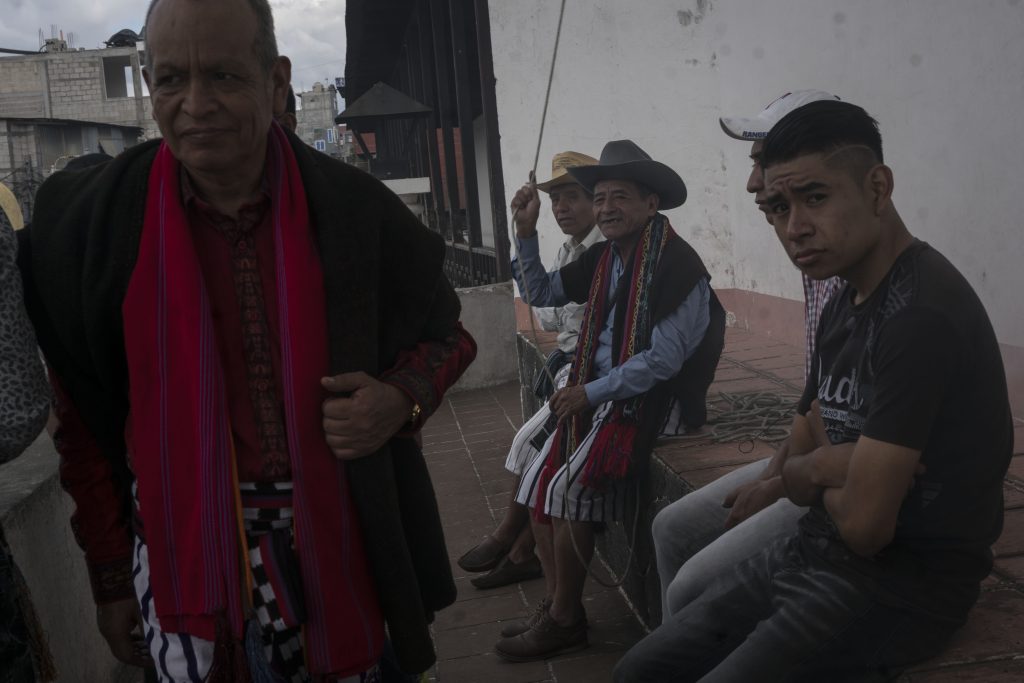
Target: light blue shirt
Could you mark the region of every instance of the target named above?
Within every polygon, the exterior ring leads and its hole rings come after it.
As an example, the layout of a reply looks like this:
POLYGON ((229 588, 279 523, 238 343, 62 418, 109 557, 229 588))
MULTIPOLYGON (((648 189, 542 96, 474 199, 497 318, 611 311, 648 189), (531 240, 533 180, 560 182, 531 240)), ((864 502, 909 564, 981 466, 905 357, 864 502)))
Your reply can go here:
MULTIPOLYGON (((595 379, 584 385, 588 400, 592 407, 608 401, 625 399, 647 392, 657 384, 675 376, 702 341, 709 325, 710 314, 709 309, 710 289, 707 278, 702 278, 684 299, 677 309, 657 322, 653 329, 649 348, 633 356, 619 366, 613 367, 612 348, 615 304, 608 313, 606 322, 599 336, 594 362, 595 379)), ((540 262, 538 238, 516 239, 520 257, 512 260, 512 272, 524 300, 532 306, 559 306, 569 302, 559 271, 546 272, 540 262)), ((610 300, 624 268, 618 249, 612 244, 612 259, 608 284, 610 300)))

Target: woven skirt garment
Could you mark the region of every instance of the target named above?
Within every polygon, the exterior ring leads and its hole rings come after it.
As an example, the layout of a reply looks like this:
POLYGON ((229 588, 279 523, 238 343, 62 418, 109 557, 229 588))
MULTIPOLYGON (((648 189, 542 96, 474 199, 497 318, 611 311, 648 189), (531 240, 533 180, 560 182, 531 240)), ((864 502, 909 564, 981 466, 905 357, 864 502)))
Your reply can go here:
MULTIPOLYGON (((253 579, 252 606, 263 636, 264 656, 287 683, 309 683, 311 679, 305 670, 301 629, 303 614, 301 588, 293 579, 295 572, 287 566, 292 534, 291 482, 272 483, 241 483, 242 509, 253 579)), ((142 613, 144 635, 161 683, 203 683, 213 663, 214 642, 181 633, 166 632, 161 629, 150 588, 148 549, 144 540, 137 535, 133 566, 134 585, 142 613)), ((380 667, 375 665, 369 671, 334 680, 330 683, 380 683, 380 667)))
MULTIPOLYGON (((517 475, 522 475, 533 463, 541 451, 533 443, 546 441, 550 435, 545 429, 545 425, 551 412, 547 401, 543 406, 519 429, 514 438, 505 466, 507 470, 517 475)), ((555 374, 554 384, 556 390, 566 387, 571 364, 566 364, 555 374)))
MULTIPOLYGON (((590 447, 601 425, 612 411, 613 402, 605 402, 596 409, 590 430, 566 463, 559 468, 551 481, 545 494, 545 513, 551 516, 573 520, 599 522, 620 521, 624 517, 631 480, 612 482, 603 491, 585 486, 580 482, 589 454, 590 447)), ((549 435, 542 448, 524 472, 515 495, 516 502, 534 508, 537 502, 537 489, 539 478, 553 441, 553 435, 549 435)), ((678 406, 674 400, 660 430, 660 436, 675 436, 685 433, 686 428, 682 421, 678 406)))

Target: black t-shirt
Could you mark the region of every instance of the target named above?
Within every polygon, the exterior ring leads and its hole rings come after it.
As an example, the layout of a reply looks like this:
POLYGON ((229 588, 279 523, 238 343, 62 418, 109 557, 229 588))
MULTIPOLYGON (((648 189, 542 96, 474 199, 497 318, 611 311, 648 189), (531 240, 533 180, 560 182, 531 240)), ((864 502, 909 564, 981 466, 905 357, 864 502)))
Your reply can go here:
POLYGON ((853 304, 854 289, 848 285, 825 306, 817 334, 816 353, 798 411, 805 414, 816 397, 831 441, 836 444, 856 440, 862 436, 922 451, 920 462, 926 467, 901 505, 893 541, 873 559, 863 559, 847 550, 823 505, 814 506, 801 522, 801 531, 810 546, 889 593, 947 614, 963 615, 976 598, 979 583, 992 568, 991 546, 1001 532, 1003 511, 1002 482, 1012 454, 1013 429, 1000 350, 988 316, 972 288, 951 263, 929 245, 916 240, 899 257, 883 281, 865 302, 853 304))

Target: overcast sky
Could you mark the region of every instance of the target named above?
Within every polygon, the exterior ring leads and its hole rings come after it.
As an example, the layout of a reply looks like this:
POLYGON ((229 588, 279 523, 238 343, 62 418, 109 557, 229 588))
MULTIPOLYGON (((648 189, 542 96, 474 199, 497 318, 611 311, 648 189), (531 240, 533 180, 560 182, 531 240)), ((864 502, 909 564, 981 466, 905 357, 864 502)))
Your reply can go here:
MULTIPOLYGON (((125 27, 140 32, 148 0, 0 0, 0 47, 35 51, 39 47, 38 32, 41 28, 45 37, 50 37, 52 24, 63 30, 66 38, 69 32, 74 34, 76 47, 99 48, 113 34, 125 27)), ((345 51, 344 0, 270 0, 274 11, 279 51, 291 58, 293 67, 293 84, 297 91, 308 90, 317 80, 332 82, 334 77, 343 76, 345 51)))

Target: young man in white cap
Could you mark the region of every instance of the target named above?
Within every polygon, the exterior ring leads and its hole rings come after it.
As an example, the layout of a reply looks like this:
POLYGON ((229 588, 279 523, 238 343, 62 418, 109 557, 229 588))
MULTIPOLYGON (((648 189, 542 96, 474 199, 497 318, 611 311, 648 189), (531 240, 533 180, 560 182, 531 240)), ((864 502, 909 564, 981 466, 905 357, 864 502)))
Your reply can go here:
MULTIPOLYGON (((699 427, 706 421, 706 395, 724 344, 724 312, 708 283, 709 276, 697 253, 673 231, 661 210, 679 207, 686 199, 686 186, 673 169, 652 159, 631 140, 608 142, 597 165, 569 169, 571 175, 594 195, 594 214, 606 241, 591 247, 578 261, 547 274, 539 261, 536 235, 527 220, 515 221, 520 260, 513 262, 513 275, 530 304, 546 306, 588 302, 567 386, 555 393, 550 402, 553 432, 524 476, 516 500, 533 508, 533 532, 550 591, 533 616, 496 644, 498 654, 512 662, 541 659, 587 646, 587 623, 581 599, 593 548, 595 525, 624 518, 636 478, 644 476, 655 437, 699 427)), ((535 213, 540 201, 532 188, 512 203, 523 214, 535 213)))
POLYGON ((961 273, 937 250, 913 237, 893 204, 893 172, 884 162, 878 124, 861 108, 843 101, 816 101, 790 113, 771 130, 763 150, 768 205, 777 237, 793 263, 816 280, 838 275, 847 282, 823 310, 812 367, 792 423, 790 454, 783 469, 783 487, 790 500, 809 507, 795 531, 721 574, 698 596, 631 649, 615 668, 615 683, 771 681, 891 681, 907 666, 937 655, 964 621, 993 565, 991 549, 1003 526, 1003 480, 1013 453, 1013 429, 1004 370, 996 336, 981 302, 961 273))
MULTIPOLYGON (((494 588, 542 576, 541 564, 533 550, 534 541, 529 522, 529 509, 514 498, 524 470, 532 464, 539 452, 535 442, 543 443, 549 435, 544 431, 551 411, 546 403, 515 435, 505 467, 518 478, 508 507, 498 527, 458 560, 459 567, 470 572, 489 572, 470 581, 479 589, 494 588)), ((552 214, 566 239, 559 249, 555 262, 556 270, 575 261, 592 245, 604 239, 595 224, 591 194, 569 174, 568 168, 595 165, 598 159, 578 152, 568 151, 556 154, 552 160, 552 176, 550 180, 520 189, 511 204, 523 207, 515 218, 535 234, 541 203, 527 201, 539 190, 550 195, 552 214)), ((542 398, 546 400, 552 391, 562 388, 568 379, 569 367, 575 351, 585 305, 569 303, 563 306, 534 309, 543 329, 557 332, 558 349, 548 358, 547 368, 554 376, 553 384, 542 398)))
MULTIPOLYGON (((793 533, 797 519, 806 511, 786 499, 780 485, 782 468, 788 449, 787 440, 774 456, 744 466, 685 496, 663 509, 656 517, 652 525, 658 569, 662 587, 662 615, 664 620, 698 595, 711 580, 740 561, 758 552, 775 539, 793 533)), ((753 164, 746 186, 771 225, 772 219, 764 204, 765 188, 761 157, 764 139, 775 124, 790 112, 812 102, 839 99, 834 95, 818 90, 803 90, 783 94, 753 118, 720 118, 720 125, 730 137, 753 142, 750 153, 753 164)), ((827 300, 843 281, 836 276, 819 281, 802 274, 804 283, 806 356, 809 365, 814 349, 814 336, 822 308, 827 300)))

